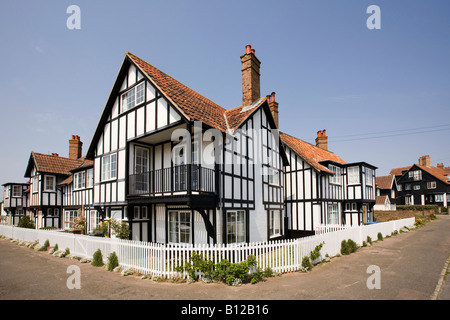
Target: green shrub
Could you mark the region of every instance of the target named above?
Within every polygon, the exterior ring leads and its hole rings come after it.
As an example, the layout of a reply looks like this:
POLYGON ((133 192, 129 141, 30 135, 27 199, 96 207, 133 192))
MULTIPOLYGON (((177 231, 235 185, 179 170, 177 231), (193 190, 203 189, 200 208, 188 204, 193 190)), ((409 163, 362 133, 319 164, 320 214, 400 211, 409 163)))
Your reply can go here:
POLYGON ((371 245, 372 245, 372 240, 370 236, 367 236, 367 243, 371 245))
POLYGON ((350 252, 349 246, 346 240, 342 240, 341 243, 341 249, 340 251, 341 255, 348 255, 350 252))
POLYGON ((49 246, 50 246, 48 238, 44 243, 43 246, 38 250, 41 251, 46 251, 49 246))
POLYGON ((123 221, 120 221, 116 219, 111 219, 109 222, 113 233, 117 238, 122 239, 129 239, 131 232, 130 228, 127 222, 123 221))
POLYGON ((213 277, 222 281, 223 281, 229 285, 232 285, 236 280, 240 280, 242 282, 247 281, 249 270, 257 265, 257 261, 253 255, 249 255, 247 260, 236 263, 230 263, 226 258, 217 264, 215 266, 213 273, 213 277))
POLYGON ((91 265, 95 266, 100 267, 104 265, 103 258, 103 256, 100 249, 98 249, 93 255, 93 259, 91 263, 91 265))
POLYGON ((65 250, 61 255, 61 257, 65 257, 69 255, 70 255, 70 250, 71 249, 67 248, 65 250))
POLYGON ((348 239, 347 243, 348 247, 350 253, 352 253, 356 251, 357 251, 358 247, 356 243, 356 242, 351 239, 348 239))
POLYGON ((311 251, 310 255, 311 261, 315 261, 316 259, 320 258, 320 251, 323 246, 324 242, 323 242, 318 245, 317 245, 313 251, 311 251))
POLYGON ((302 260, 302 266, 303 270, 308 271, 312 269, 312 267, 313 267, 309 257, 307 256, 305 256, 302 260))
POLYGON ((257 263, 255 256, 249 255, 246 260, 238 263, 231 263, 229 260, 225 259, 216 264, 211 260, 206 259, 200 254, 193 252, 189 260, 185 264, 184 266, 178 266, 174 269, 179 272, 185 272, 189 275, 189 279, 196 281, 198 278, 196 274, 198 272, 202 273, 204 278, 219 280, 224 282, 229 285, 235 285, 249 281, 252 283, 256 283, 262 279, 264 273, 261 269, 257 268, 253 274, 249 276, 249 271, 254 267, 256 267, 257 263))
POLYGON ((274 276, 274 272, 273 271, 270 267, 266 267, 263 272, 263 277, 268 278, 268 277, 272 277, 274 276))
POLYGON ((108 259, 107 268, 108 271, 112 271, 117 267, 119 266, 118 258, 115 252, 113 252, 108 256, 107 261, 108 259))
POLYGON ((20 219, 18 223, 18 227, 25 228, 35 229, 35 225, 34 223, 29 216, 25 216, 21 218, 20 219))
POLYGON ((377 236, 377 240, 380 241, 384 240, 383 239, 383 236, 381 232, 378 232, 377 236))

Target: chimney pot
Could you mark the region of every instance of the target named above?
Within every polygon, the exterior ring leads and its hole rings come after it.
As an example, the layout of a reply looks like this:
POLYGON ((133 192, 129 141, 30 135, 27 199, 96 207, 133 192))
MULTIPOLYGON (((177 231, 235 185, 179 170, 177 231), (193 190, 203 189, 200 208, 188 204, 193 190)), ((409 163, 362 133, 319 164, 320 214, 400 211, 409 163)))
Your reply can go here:
POLYGON ((325 150, 328 150, 328 138, 326 135, 326 130, 324 129, 325 130, 320 130, 317 132, 316 145, 318 147, 325 150))
POLYGON ((251 48, 251 45, 246 45, 246 53, 240 57, 242 66, 241 70, 242 72, 242 89, 243 95, 242 106, 248 106, 260 98, 260 62, 255 55, 255 50, 251 48))
POLYGON ((82 155, 82 144, 84 144, 80 141, 80 137, 76 135, 72 135, 72 139, 69 140, 69 158, 72 159, 79 159, 82 155))

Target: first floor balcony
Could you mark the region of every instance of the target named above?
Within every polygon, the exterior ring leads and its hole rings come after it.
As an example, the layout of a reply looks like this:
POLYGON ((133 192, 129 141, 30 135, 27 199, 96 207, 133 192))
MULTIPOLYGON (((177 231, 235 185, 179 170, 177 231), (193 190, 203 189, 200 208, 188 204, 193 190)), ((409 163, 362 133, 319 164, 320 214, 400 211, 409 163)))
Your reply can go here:
POLYGON ((198 165, 190 164, 185 164, 139 173, 129 175, 128 182, 128 198, 147 198, 170 197, 176 197, 180 198, 188 196, 216 196, 216 179, 215 170, 198 165))

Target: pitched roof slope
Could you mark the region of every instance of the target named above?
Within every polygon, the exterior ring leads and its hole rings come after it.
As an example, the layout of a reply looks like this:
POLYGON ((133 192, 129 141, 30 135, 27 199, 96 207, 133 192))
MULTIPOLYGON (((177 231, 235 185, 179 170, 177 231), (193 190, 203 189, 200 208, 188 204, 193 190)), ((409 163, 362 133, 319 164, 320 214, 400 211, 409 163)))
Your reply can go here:
POLYGON ((448 185, 450 185, 450 180, 447 176, 448 174, 445 170, 435 167, 429 167, 416 164, 415 166, 416 166, 420 168, 428 173, 432 175, 443 182, 448 185))
POLYGON ((155 67, 134 55, 128 52, 126 54, 154 83, 169 98, 189 119, 201 121, 206 124, 225 132, 227 128, 224 116, 226 109, 220 106, 188 87, 173 78, 155 67))
MULTIPOLYGON (((55 174, 71 175, 71 170, 75 169, 84 163, 84 158, 74 159, 67 158, 61 157, 54 155, 49 155, 40 153, 32 152, 31 154, 30 161, 33 160, 38 172, 52 173, 55 174)), ((28 171, 32 169, 30 168, 26 170, 28 174, 28 171)))
POLYGON ((329 151, 320 148, 301 140, 281 132, 280 133, 280 137, 283 142, 312 166, 319 171, 323 171, 329 173, 334 173, 319 162, 328 160, 343 164, 345 164, 345 161, 335 154, 329 151))
POLYGON ((406 171, 410 169, 412 167, 410 166, 407 166, 403 167, 395 168, 391 169, 390 174, 392 174, 396 176, 401 176, 403 171, 406 171))
POLYGON ((393 184, 394 178, 395 176, 392 174, 385 176, 377 176, 376 179, 376 184, 378 188, 383 189, 391 189, 393 184))

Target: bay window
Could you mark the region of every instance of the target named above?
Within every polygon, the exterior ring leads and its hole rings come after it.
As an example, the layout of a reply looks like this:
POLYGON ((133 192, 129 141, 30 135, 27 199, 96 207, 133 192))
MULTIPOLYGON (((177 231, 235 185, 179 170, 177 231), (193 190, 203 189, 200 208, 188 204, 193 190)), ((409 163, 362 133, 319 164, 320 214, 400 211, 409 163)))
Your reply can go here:
POLYGON ((348 182, 348 184, 357 184, 360 182, 359 175, 359 167, 355 166, 353 167, 351 167, 347 168, 348 182))

